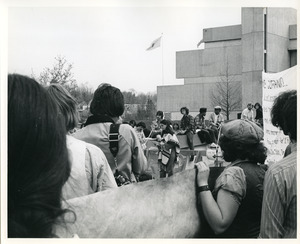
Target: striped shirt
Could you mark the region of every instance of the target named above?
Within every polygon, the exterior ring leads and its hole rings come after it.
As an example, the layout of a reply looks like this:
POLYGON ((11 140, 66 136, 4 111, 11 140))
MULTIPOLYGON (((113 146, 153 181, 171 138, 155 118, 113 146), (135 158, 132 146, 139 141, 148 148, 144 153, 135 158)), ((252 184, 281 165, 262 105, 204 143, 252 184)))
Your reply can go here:
POLYGON ((296 172, 297 157, 296 144, 293 144, 292 153, 270 167, 266 174, 264 184, 264 192, 261 223, 260 238, 296 238, 297 222, 297 170, 296 172))

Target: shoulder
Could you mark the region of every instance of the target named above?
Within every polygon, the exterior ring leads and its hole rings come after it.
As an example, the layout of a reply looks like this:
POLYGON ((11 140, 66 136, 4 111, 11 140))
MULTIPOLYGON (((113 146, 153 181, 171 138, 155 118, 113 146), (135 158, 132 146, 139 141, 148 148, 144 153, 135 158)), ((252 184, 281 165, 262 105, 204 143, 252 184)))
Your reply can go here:
POLYGON ((98 147, 92 144, 88 143, 86 143, 86 152, 89 156, 89 157, 93 159, 93 158, 97 158, 101 159, 101 161, 105 159, 106 159, 106 158, 102 150, 98 147))
POLYGON ((275 176, 275 175, 284 174, 288 174, 289 176, 296 175, 297 159, 297 152, 293 152, 278 162, 271 165, 268 170, 266 174, 266 177, 275 176))
POLYGON ((217 191, 221 189, 228 191, 235 195, 238 199, 239 203, 245 196, 246 194, 246 177, 244 173, 243 169, 237 166, 231 166, 226 168, 218 178, 216 182, 215 190, 217 191))

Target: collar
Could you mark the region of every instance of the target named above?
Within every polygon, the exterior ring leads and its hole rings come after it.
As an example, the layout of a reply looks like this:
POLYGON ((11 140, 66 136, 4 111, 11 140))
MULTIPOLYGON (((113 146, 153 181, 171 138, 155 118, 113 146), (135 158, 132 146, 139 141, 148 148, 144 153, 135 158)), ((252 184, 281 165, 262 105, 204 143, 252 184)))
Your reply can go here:
POLYGON ((100 123, 104 123, 109 122, 115 124, 114 120, 108 116, 106 115, 93 115, 89 117, 88 118, 84 126, 86 127, 87 126, 91 124, 100 123))

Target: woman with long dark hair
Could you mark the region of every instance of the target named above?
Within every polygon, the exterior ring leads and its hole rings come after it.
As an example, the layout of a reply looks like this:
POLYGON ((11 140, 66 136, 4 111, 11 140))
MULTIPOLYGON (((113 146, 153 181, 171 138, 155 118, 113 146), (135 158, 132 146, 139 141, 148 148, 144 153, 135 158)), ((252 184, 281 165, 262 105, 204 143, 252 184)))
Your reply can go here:
POLYGON ((265 173, 267 168, 264 164, 266 157, 266 149, 262 143, 263 135, 262 129, 253 122, 246 120, 235 120, 224 124, 222 127, 222 134, 219 144, 223 152, 224 160, 232 163, 227 166, 218 178, 212 193, 208 186, 209 167, 203 162, 197 163, 198 174, 197 178, 198 190, 204 215, 209 225, 214 232, 216 237, 227 238, 257 238, 259 234, 263 193, 263 184, 265 173))
POLYGON ((160 149, 162 156, 160 166, 160 178, 172 176, 175 162, 180 151, 180 147, 179 142, 171 126, 171 125, 170 121, 164 119, 160 122, 160 126, 162 130, 162 137, 158 136, 158 140, 160 141, 160 149))
POLYGON ((44 89, 35 80, 21 75, 13 74, 8 76, 8 237, 25 238, 36 238, 53 237, 53 227, 58 221, 58 217, 62 216, 67 210, 62 208, 61 201, 62 187, 69 177, 70 171, 70 165, 68 159, 68 152, 66 146, 66 130, 64 125, 62 116, 59 115, 57 108, 44 89))
POLYGON ((263 126, 263 116, 262 105, 261 107, 260 103, 255 103, 254 107, 256 111, 255 122, 259 124, 261 126, 263 126))

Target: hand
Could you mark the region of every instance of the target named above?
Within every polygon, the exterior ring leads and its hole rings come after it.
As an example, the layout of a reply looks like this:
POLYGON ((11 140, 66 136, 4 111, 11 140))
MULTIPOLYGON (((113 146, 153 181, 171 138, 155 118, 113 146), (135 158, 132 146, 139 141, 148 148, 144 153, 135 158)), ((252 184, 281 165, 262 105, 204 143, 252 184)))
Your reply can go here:
POLYGON ((208 179, 210 170, 206 163, 202 161, 199 162, 194 165, 196 166, 198 171, 197 174, 197 182, 198 186, 201 186, 208 185, 208 179))

